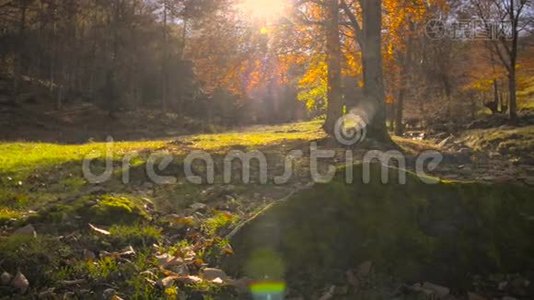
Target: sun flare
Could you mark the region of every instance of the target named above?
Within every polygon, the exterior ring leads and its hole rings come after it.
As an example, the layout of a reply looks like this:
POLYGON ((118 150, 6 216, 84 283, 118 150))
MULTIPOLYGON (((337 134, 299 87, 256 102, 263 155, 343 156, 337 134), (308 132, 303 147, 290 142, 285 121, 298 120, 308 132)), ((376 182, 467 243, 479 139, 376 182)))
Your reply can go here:
POLYGON ((288 9, 288 0, 242 0, 239 6, 242 13, 246 16, 252 19, 256 20, 260 20, 271 21, 276 20, 284 16, 288 9))

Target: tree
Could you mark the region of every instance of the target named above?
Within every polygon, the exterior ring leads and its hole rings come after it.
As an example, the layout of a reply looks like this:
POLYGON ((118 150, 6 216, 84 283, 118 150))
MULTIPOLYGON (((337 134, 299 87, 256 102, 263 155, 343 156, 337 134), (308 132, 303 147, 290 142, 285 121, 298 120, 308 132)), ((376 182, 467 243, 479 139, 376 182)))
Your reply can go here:
POLYGON ((527 11, 532 4, 531 0, 477 0, 472 2, 478 17, 482 20, 488 33, 497 33, 497 36, 491 36, 488 40, 491 49, 498 58, 507 71, 509 96, 509 117, 512 122, 517 121, 517 66, 519 50, 519 45, 520 33, 527 28, 531 21, 522 19, 524 12, 527 11), (508 33, 507 26, 510 26, 508 33))
POLYGON ((328 103, 326 116, 326 120, 324 126, 325 131, 330 135, 334 135, 336 123, 343 113, 343 109, 342 80, 341 76, 342 64, 341 62, 342 58, 340 39, 339 17, 340 9, 338 0, 330 0, 325 3, 326 7, 325 22, 326 48, 328 75, 328 86, 327 91, 328 103))
POLYGON ((344 0, 342 0, 342 7, 350 22, 350 24, 356 33, 355 37, 362 53, 362 58, 364 89, 364 97, 362 106, 366 114, 368 136, 380 141, 386 142, 390 142, 390 139, 386 124, 385 92, 383 71, 382 48, 382 1, 370 0, 359 0, 359 9, 362 13, 362 17, 361 26, 356 15, 356 3, 350 5, 344 0))

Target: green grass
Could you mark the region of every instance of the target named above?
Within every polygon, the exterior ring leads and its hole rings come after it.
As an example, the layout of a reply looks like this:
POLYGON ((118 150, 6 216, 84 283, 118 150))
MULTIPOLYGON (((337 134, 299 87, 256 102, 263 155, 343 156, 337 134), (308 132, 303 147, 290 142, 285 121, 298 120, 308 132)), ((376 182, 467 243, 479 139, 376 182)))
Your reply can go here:
POLYGON ((238 131, 221 134, 201 135, 186 138, 182 141, 189 144, 194 148, 209 151, 223 150, 237 146, 247 148, 255 148, 294 141, 312 141, 326 136, 321 129, 321 121, 308 122, 284 125, 276 126, 260 126, 254 127, 242 132, 238 131))
MULTIPOLYGON (((107 143, 93 143, 81 145, 66 145, 39 143, 0 143, 0 174, 14 176, 18 178, 22 178, 35 171, 44 170, 56 166, 73 162, 79 162, 84 159, 87 155, 98 154, 104 157, 107 150, 107 143)), ((120 142, 114 143, 111 149, 115 159, 120 159, 124 154, 135 151, 150 150, 155 150, 163 147, 168 143, 165 141, 147 141, 145 142, 120 142)))

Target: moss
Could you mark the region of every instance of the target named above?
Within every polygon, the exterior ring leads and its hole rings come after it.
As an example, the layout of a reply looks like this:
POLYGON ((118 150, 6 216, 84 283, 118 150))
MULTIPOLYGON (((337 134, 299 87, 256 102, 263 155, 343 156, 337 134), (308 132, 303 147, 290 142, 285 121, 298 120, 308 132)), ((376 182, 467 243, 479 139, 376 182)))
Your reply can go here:
POLYGON ((141 225, 137 224, 132 226, 124 225, 116 225, 112 226, 109 230, 111 234, 110 238, 113 244, 114 244, 118 247, 125 247, 130 245, 134 247, 141 246, 145 247, 153 244, 157 242, 161 239, 162 235, 161 229, 148 225, 141 225))
POLYGON ((85 219, 86 218, 92 222, 103 225, 124 224, 132 224, 148 218, 148 215, 142 207, 135 199, 124 196, 116 195, 104 195, 97 199, 97 203, 89 208, 87 211, 79 211, 85 219))
POLYGON ((372 260, 380 271, 407 282, 419 280, 432 281, 458 287, 464 287, 467 274, 486 274, 492 272, 519 272, 534 268, 534 241, 530 238, 534 230, 534 223, 521 216, 534 216, 534 202, 528 200, 534 189, 499 185, 492 186, 474 183, 442 183, 435 185, 425 185, 414 174, 408 174, 407 185, 396 184, 395 174, 390 184, 384 185, 380 183, 379 168, 375 165, 371 184, 362 184, 362 168, 355 168, 355 184, 346 185, 341 175, 332 183, 318 185, 297 195, 290 200, 276 205, 250 225, 243 229, 232 242, 236 255, 225 263, 226 267, 238 275, 248 275, 259 279, 261 273, 268 274, 271 263, 258 262, 256 251, 275 253, 282 259, 285 277, 272 279, 286 280, 293 284, 297 281, 310 283, 309 290, 316 284, 319 289, 338 280, 343 284, 345 271, 367 260, 372 260), (250 270, 251 263, 257 267, 250 270))

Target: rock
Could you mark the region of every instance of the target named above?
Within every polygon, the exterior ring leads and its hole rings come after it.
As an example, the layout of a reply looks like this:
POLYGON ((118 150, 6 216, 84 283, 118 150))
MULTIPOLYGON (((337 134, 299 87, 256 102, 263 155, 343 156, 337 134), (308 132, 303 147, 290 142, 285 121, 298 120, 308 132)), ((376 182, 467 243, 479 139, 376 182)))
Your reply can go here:
POLYGON ((13 276, 7 272, 3 272, 0 276, 0 285, 5 286, 9 285, 11 281, 13 278, 13 276))
POLYGON ((103 291, 102 298, 106 300, 113 300, 117 293, 115 289, 109 288, 103 291))
POLYGON ((228 281, 228 277, 224 271, 219 269, 211 268, 207 268, 202 271, 202 278, 203 278, 208 281, 212 281, 218 278, 219 278, 224 281, 228 281))
POLYGON ((172 266, 167 266, 166 270, 167 269, 179 275, 184 276, 189 275, 189 269, 186 263, 172 266))
POLYGON ((422 286, 423 289, 431 290, 435 292, 436 296, 438 296, 439 299, 443 299, 449 295, 450 294, 450 290, 449 288, 434 284, 433 283, 425 282, 422 286))
POLYGON ((30 284, 26 277, 19 271, 11 282, 11 286, 16 289, 22 294, 25 294, 27 291, 30 285, 30 284))
POLYGON ((25 235, 30 236, 37 237, 37 233, 33 225, 29 224, 16 230, 13 234, 14 235, 25 235))

